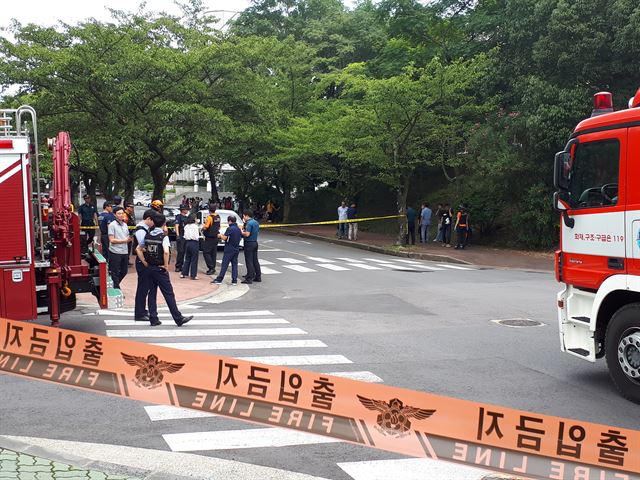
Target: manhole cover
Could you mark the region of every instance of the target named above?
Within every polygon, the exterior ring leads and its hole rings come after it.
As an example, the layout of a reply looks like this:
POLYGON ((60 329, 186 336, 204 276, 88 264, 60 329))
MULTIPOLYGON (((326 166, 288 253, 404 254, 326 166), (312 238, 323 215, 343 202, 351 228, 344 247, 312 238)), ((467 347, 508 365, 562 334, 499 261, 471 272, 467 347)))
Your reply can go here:
POLYGON ((393 269, 393 271, 403 272, 418 273, 427 273, 426 271, 422 270, 403 269, 393 269))
POLYGON ((509 319, 505 319, 491 320, 498 324, 503 326, 520 328, 531 327, 540 327, 545 325, 544 323, 524 318, 513 318, 509 319))

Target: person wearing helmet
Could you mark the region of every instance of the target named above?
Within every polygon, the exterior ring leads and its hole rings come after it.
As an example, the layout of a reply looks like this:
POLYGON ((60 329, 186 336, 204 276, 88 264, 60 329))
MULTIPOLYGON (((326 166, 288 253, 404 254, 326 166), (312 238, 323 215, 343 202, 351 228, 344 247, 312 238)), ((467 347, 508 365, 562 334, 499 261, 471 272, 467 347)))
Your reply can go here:
POLYGON ((163 202, 160 200, 156 200, 158 199, 151 201, 150 207, 160 213, 162 213, 163 206, 163 202))
MULTIPOLYGON (((154 210, 161 214, 163 214, 163 202, 160 200, 156 199, 151 202, 150 207, 154 210)), ((168 229, 166 225, 167 224, 163 225, 162 229, 166 236, 167 234, 168 236, 168 229)))

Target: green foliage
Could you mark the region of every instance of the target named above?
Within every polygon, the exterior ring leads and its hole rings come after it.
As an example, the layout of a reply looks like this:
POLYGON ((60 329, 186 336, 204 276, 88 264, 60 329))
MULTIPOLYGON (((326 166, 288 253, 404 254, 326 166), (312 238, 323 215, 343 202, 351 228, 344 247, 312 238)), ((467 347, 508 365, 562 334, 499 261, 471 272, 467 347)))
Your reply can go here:
MULTIPOLYGON (((263 203, 270 198, 280 203, 283 219, 309 219, 334 213, 337 199, 357 200, 362 210, 403 212, 408 199, 434 199, 437 195, 469 203, 476 236, 512 239, 517 245, 546 249, 557 240, 557 216, 550 208, 552 157, 563 145, 575 124, 590 114, 590 95, 605 88, 614 91, 616 104, 623 106, 638 86, 636 60, 640 51, 640 5, 630 0, 434 0, 362 0, 350 9, 340 0, 255 0, 225 32, 216 31, 200 0, 188 0, 179 17, 168 17, 140 8, 137 13, 115 12, 108 23, 91 20, 54 29, 16 23, 11 30, 14 40, 0 38, 0 86, 18 85, 18 95, 2 99, 5 105, 34 104, 39 114, 42 137, 52 136, 59 130, 69 130, 81 157, 80 173, 85 183, 110 195, 118 191, 130 195, 138 183, 161 198, 170 175, 187 166, 200 165, 214 181, 225 163, 236 168, 229 178, 235 193, 243 200, 263 203)), ((396 228, 399 239, 405 233, 402 221, 396 228)))

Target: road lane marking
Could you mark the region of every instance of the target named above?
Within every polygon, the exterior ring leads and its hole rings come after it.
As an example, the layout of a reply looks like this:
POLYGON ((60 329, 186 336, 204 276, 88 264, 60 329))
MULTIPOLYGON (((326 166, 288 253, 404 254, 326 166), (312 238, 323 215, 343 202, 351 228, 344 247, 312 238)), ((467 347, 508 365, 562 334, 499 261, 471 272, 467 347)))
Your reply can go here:
POLYGON ((342 355, 302 355, 300 356, 263 356, 235 357, 239 359, 256 363, 261 363, 269 365, 282 366, 304 366, 321 365, 344 364, 349 364, 353 363, 352 361, 342 355))
MULTIPOLYGON (((204 312, 196 312, 191 314, 194 318, 203 317, 238 317, 261 316, 269 316, 276 315, 272 312, 267 310, 254 310, 252 311, 238 311, 216 312, 202 313, 204 312)), ((128 313, 117 310, 105 310, 97 310, 98 315, 115 315, 122 316, 128 313)), ((172 316, 168 313, 162 313, 158 315, 167 317, 172 316)), ((145 322, 138 322, 141 323, 145 322)))
POLYGON ((365 263, 361 260, 344 257, 337 257, 338 260, 340 260, 351 263, 365 263))
POLYGON ((169 448, 175 452, 204 451, 240 449, 270 447, 277 447, 331 443, 340 443, 340 440, 308 433, 285 429, 277 427, 269 428, 231 430, 170 434, 162 435, 169 448))
POLYGON ((372 383, 383 383, 382 379, 373 373, 369 371, 354 371, 352 372, 328 372, 325 374, 340 377, 372 383))
POLYGON ((261 266, 261 274, 269 275, 274 274, 278 274, 282 273, 282 272, 272 269, 268 267, 261 266))
POLYGON ((493 472, 472 467, 460 465, 453 463, 429 459, 412 458, 410 459, 380 460, 353 462, 343 462, 336 464, 354 480, 385 480, 399 478, 406 480, 443 479, 468 480, 479 480, 493 472))
MULTIPOLYGON (((149 327, 145 329, 127 330, 106 330, 107 336, 117 338, 158 338, 181 337, 231 336, 263 336, 286 335, 306 335, 307 332, 298 328, 257 328, 253 329, 249 328, 245 329, 209 329, 173 328, 167 329, 155 327, 149 327)), ((166 324, 172 326, 170 322, 166 324)))
POLYGON ((316 270, 306 267, 299 265, 282 265, 286 268, 302 273, 316 272, 316 270))
POLYGON ((393 263, 391 262, 386 260, 370 258, 363 258, 363 260, 375 262, 377 263, 388 264, 393 263))
POLYGON ((259 259, 259 263, 261 266, 264 265, 274 265, 274 262, 269 261, 267 260, 259 259))
POLYGON ((444 264, 436 264, 440 267, 451 269, 462 270, 476 270, 472 268, 471 268, 454 265, 444 264))
POLYGON ((348 263, 346 264, 352 267, 355 267, 368 270, 384 270, 380 267, 378 267, 370 265, 363 263, 348 263))
POLYGON ((286 263, 293 264, 302 264, 306 263, 305 261, 298 259, 293 258, 289 258, 285 257, 286 258, 279 258, 277 259, 286 263))
POLYGON ((293 348, 327 348, 326 344, 319 340, 266 340, 264 341, 239 341, 217 342, 190 342, 152 343, 155 345, 182 350, 202 351, 211 350, 237 350, 270 349, 293 348))
POLYGON ((332 260, 320 257, 314 257, 308 256, 306 258, 315 262, 326 263, 332 263, 335 261, 333 260, 332 260))
MULTIPOLYGON (((227 325, 249 325, 253 324, 257 325, 264 324, 287 324, 291 323, 282 318, 255 318, 253 319, 194 319, 189 322, 190 326, 196 325, 201 326, 211 326, 216 325, 220 326, 227 325)), ((144 322, 132 320, 105 320, 104 322, 106 326, 148 326, 148 322, 144 322)))
POLYGON ((402 259, 396 259, 393 261, 395 261, 412 264, 422 264, 422 262, 410 260, 402 259))
POLYGON ((146 406, 144 408, 151 421, 160 421, 184 419, 199 418, 216 417, 216 414, 196 410, 172 406, 156 405, 146 406))
POLYGON ((329 264, 321 264, 323 263, 315 265, 326 269, 327 269, 335 271, 347 271, 351 269, 347 268, 338 265, 327 263, 329 264))

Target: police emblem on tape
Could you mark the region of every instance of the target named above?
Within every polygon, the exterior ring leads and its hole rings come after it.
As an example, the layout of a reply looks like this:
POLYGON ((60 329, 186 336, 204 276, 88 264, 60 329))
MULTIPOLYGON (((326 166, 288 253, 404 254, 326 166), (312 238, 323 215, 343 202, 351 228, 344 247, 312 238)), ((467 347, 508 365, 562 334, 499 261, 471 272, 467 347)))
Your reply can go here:
POLYGON ((150 354, 146 358, 138 356, 129 355, 122 352, 120 353, 127 364, 139 367, 135 373, 134 383, 140 387, 150 389, 156 388, 160 386, 164 377, 162 372, 176 373, 186 364, 182 363, 173 363, 159 360, 156 355, 150 354))
POLYGON ((357 395, 360 402, 368 409, 381 412, 377 418, 377 428, 381 433, 391 436, 403 436, 410 430, 411 426, 410 418, 416 418, 420 420, 428 418, 437 411, 433 409, 428 410, 409 406, 405 406, 401 400, 394 398, 387 402, 380 400, 376 400, 367 398, 357 395))

